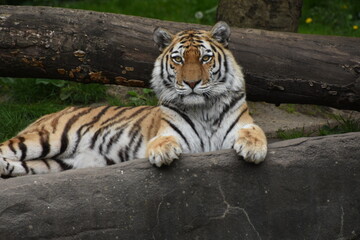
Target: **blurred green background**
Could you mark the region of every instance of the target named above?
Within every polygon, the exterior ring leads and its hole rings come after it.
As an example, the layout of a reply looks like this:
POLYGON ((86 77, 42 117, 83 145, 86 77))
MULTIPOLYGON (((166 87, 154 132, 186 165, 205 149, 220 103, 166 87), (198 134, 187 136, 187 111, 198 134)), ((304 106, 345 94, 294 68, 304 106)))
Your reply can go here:
MULTIPOLYGON (((0 4, 23 5, 42 5, 58 7, 73 8, 125 14, 166 20, 205 24, 210 25, 215 23, 216 8, 219 0, 123 0, 0 0, 0 4)), ((360 37, 360 0, 303 0, 302 16, 300 21, 299 30, 300 33, 305 33, 329 35, 355 36, 360 37)))
MULTIPOLYGON (((69 105, 109 104, 114 105, 131 105, 156 104, 156 99, 151 90, 146 89, 138 91, 128 91, 128 96, 125 100, 109 93, 107 86, 95 84, 82 84, 58 80, 0 78, 0 142, 13 136, 31 122, 45 114, 59 110, 69 105)), ((216 21, 215 17, 218 0, 99 0, 0 0, 0 5, 42 5, 58 7, 73 8, 125 14, 167 20, 213 25, 216 21)), ((360 37, 360 0, 304 0, 299 27, 299 32, 304 33, 328 35, 338 35, 356 37, 360 37)))

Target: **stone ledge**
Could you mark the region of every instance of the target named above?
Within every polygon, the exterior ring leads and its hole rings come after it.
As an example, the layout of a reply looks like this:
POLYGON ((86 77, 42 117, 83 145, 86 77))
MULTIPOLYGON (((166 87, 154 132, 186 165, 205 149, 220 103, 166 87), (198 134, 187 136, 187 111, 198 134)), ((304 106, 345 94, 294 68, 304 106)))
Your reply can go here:
POLYGON ((199 154, 185 155, 171 166, 159 169, 151 166, 145 159, 136 160, 103 168, 72 170, 63 173, 21 177, 0 181, 0 238, 13 239, 277 239, 354 239, 360 236, 360 132, 348 134, 290 140, 270 144, 268 157, 264 163, 257 166, 240 161, 232 150, 199 154))

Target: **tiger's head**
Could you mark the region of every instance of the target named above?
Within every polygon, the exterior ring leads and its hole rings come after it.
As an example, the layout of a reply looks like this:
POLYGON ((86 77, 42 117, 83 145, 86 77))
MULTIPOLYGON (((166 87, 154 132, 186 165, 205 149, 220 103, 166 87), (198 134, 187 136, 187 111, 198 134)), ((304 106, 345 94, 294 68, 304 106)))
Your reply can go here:
POLYGON ((151 82, 152 86, 160 101, 164 103, 172 103, 178 105, 192 106, 201 105, 208 105, 220 99, 228 98, 237 92, 244 92, 244 81, 242 72, 240 67, 227 47, 230 34, 230 27, 224 22, 218 22, 211 31, 197 30, 189 30, 180 32, 174 35, 162 28, 156 28, 154 32, 154 40, 162 52, 156 61, 151 82))

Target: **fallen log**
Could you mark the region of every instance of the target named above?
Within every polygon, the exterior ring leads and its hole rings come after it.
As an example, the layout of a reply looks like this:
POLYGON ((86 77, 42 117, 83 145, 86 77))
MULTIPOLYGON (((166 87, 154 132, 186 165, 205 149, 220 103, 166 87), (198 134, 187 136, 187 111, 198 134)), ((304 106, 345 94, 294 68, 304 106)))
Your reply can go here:
MULTIPOLYGON (((88 11, 45 7, 15 6, 0 6, 0 76, 9 77, 33 77, 72 80, 86 83, 94 82, 144 87, 148 86, 154 61, 158 53, 152 39, 153 29, 157 26, 162 26, 174 32, 190 28, 199 29, 207 29, 211 27, 185 23, 178 23, 138 17, 88 11)), ((309 35, 289 33, 272 32, 263 30, 233 28, 230 47, 239 63, 243 66, 246 76, 249 100, 264 101, 277 104, 284 103, 300 103, 324 105, 344 109, 360 110, 360 38, 309 35)))
POLYGON ((258 165, 248 164, 238 158, 233 150, 188 155, 184 155, 169 167, 160 168, 152 167, 146 159, 132 161, 103 168, 71 170, 55 174, 29 176, 0 180, 0 237, 6 239, 187 239, 314 239, 356 239, 360 238, 360 160, 360 132, 348 134, 296 139, 270 144, 268 156, 264 163, 258 165))

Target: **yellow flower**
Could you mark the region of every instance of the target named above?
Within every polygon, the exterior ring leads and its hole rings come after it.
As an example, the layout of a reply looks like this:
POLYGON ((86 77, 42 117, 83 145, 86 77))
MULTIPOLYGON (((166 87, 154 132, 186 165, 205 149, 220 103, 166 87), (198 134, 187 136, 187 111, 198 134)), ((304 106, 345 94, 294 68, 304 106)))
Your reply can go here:
POLYGON ((310 18, 306 18, 305 22, 308 24, 312 22, 313 21, 312 18, 308 17, 310 18))
POLYGON ((344 4, 345 5, 340 6, 344 9, 348 9, 348 6, 344 4))
POLYGON ((359 28, 359 26, 355 25, 353 25, 353 29, 356 30, 360 29, 359 28))

